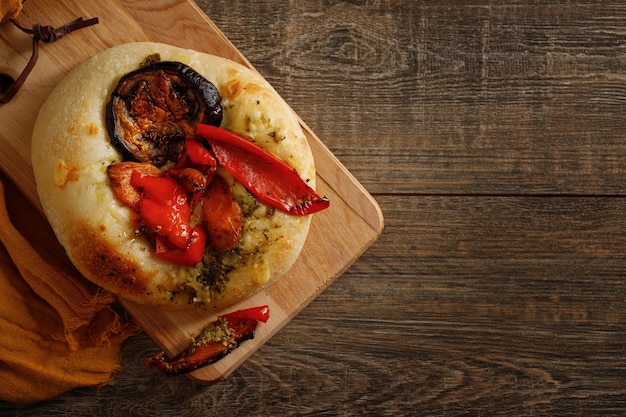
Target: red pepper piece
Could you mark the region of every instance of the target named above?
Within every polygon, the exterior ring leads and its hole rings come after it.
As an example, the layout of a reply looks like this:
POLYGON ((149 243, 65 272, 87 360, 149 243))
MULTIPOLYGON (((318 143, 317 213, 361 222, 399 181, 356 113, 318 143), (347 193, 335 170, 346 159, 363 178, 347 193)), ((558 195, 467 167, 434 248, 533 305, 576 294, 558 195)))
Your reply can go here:
POLYGON ((230 322, 238 319, 240 320, 245 319, 258 321, 266 323, 269 318, 269 306, 265 305, 264 306, 254 307, 246 309, 239 310, 226 314, 220 317, 226 318, 230 322))
POLYGON ((204 124, 196 124, 196 134, 207 141, 211 147, 219 163, 244 185, 259 201, 270 205, 286 213, 294 215, 304 215, 314 213, 329 207, 329 202, 325 197, 321 197, 310 187, 305 182, 294 169, 270 153, 251 142, 227 130, 204 124))
POLYGON ((155 254, 159 257, 179 265, 192 266, 197 264, 202 261, 202 260, 207 239, 207 235, 203 227, 197 226, 192 230, 190 242, 187 248, 183 249, 170 246, 168 240, 158 235, 155 236, 155 254))
POLYGON ((163 176, 163 172, 158 168, 150 163, 132 162, 121 162, 109 165, 107 169, 107 174, 112 187, 116 195, 121 202, 138 212, 141 195, 137 189, 131 185, 131 177, 134 170, 144 175, 159 177, 163 176))
POLYGON ((237 247, 243 226, 243 212, 241 207, 238 202, 234 199, 230 190, 226 183, 221 177, 216 175, 212 182, 205 191, 202 202, 202 217, 208 233, 210 245, 219 252, 224 253, 237 247))
POLYGON ((170 177, 155 177, 143 175, 135 170, 131 177, 131 183, 142 195, 139 205, 142 221, 151 233, 166 238, 171 245, 181 249, 187 249, 191 238, 190 211, 185 191, 170 177))
POLYGON ((190 224, 193 229, 202 222, 203 213, 202 212, 202 202, 204 195, 204 191, 200 192, 195 192, 189 196, 189 204, 191 213, 190 216, 190 224))
POLYGON ((191 194, 204 191, 208 183, 207 178, 203 173, 196 169, 191 167, 182 167, 180 168, 173 168, 167 171, 167 175, 175 180, 187 193, 191 194))
POLYGON ((177 375, 189 372, 215 362, 224 357, 244 341, 253 338, 256 327, 259 321, 266 322, 269 318, 269 306, 261 306, 232 312, 219 317, 204 330, 211 334, 218 332, 224 336, 218 340, 212 340, 195 342, 187 350, 170 360, 165 357, 164 352, 157 353, 145 359, 144 364, 148 367, 152 366, 170 375, 177 375))
POLYGON ((188 137, 185 142, 185 146, 177 165, 177 167, 183 167, 193 165, 199 167, 217 167, 217 161, 211 152, 207 150, 204 146, 192 137, 188 137))

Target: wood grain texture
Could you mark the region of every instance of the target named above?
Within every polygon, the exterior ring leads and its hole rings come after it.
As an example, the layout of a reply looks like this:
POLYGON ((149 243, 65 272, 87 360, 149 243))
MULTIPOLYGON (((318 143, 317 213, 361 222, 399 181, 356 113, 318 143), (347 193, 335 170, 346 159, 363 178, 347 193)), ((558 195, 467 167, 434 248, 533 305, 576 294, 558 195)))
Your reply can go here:
POLYGON ((496 2, 380 2, 312 1, 303 5, 284 7, 236 2, 225 10, 205 1, 215 21, 280 91, 351 171, 371 192, 472 193, 600 193, 623 194, 626 181, 623 162, 624 98, 624 6, 581 2, 571 5, 566 2, 496 2), (310 105, 313 97, 326 97, 326 104, 310 105), (249 19, 262 20, 253 31, 237 29, 253 26, 249 19), (261 41, 271 47, 257 47, 261 41))
POLYGON ((424 1, 314 0, 305 2, 216 0, 197 3, 249 60, 273 84, 317 135, 380 202, 387 224, 381 238, 352 267, 225 381, 213 387, 199 387, 186 379, 170 379, 143 369, 140 361, 154 349, 146 334, 135 337, 124 346, 123 370, 112 385, 99 390, 81 389, 46 403, 27 406, 0 404, 2 415, 223 415, 428 416, 560 415, 567 416, 623 415, 626 404, 626 305, 625 92, 626 7, 616 2, 577 1, 424 1))

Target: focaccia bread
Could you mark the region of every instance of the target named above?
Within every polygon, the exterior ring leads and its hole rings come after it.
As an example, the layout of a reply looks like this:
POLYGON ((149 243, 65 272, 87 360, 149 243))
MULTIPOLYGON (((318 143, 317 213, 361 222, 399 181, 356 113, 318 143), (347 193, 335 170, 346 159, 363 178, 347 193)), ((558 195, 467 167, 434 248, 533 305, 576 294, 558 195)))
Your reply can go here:
MULTIPOLYGON (((53 91, 42 107, 36 121, 32 138, 32 162, 40 200, 46 215, 58 239, 77 268, 86 278, 117 295, 141 304, 176 310, 195 308, 221 308, 248 297, 286 273, 300 254, 310 226, 311 214, 293 215, 261 202, 228 170, 220 166, 213 169, 244 213, 236 247, 218 251, 208 245, 201 262, 193 265, 181 265, 155 255, 155 245, 138 213, 122 201, 114 189, 109 172, 111 166, 128 160, 128 156, 112 143, 110 132, 112 94, 126 75, 135 71, 148 59, 185 64, 213 84, 219 93, 222 114, 217 119, 220 127, 237 134, 264 149, 291 167, 309 187, 315 187, 315 168, 310 149, 297 117, 267 82, 255 72, 227 59, 157 43, 130 43, 108 49, 75 68, 53 91)), ((155 166, 163 172, 176 161, 171 156, 166 156, 155 166)), ((180 146, 172 152, 180 154, 180 146)))

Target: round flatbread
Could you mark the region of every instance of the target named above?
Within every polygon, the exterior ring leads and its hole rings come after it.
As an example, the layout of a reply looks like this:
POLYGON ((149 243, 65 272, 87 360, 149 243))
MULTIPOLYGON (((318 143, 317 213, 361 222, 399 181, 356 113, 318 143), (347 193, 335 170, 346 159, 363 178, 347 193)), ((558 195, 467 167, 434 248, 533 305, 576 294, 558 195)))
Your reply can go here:
POLYGON ((37 118, 32 137, 32 162, 40 200, 46 215, 58 239, 77 268, 86 278, 117 295, 141 304, 176 310, 196 308, 221 308, 246 298, 285 274, 296 260, 305 242, 311 219, 310 215, 290 215, 258 202, 228 171, 218 167, 216 174, 228 185, 234 198, 246 211, 237 248, 223 253, 208 250, 200 264, 185 266, 170 262, 155 255, 153 242, 137 230, 137 213, 119 199, 112 187, 107 172, 108 166, 124 161, 122 153, 111 143, 106 124, 106 106, 122 77, 134 71, 149 56, 158 56, 160 60, 183 63, 210 81, 219 91, 223 113, 220 127, 236 133, 252 141, 289 165, 312 187, 315 183, 315 170, 310 148, 296 116, 270 85, 257 73, 230 60, 158 43, 130 43, 108 49, 78 66, 57 86, 43 105, 37 118))

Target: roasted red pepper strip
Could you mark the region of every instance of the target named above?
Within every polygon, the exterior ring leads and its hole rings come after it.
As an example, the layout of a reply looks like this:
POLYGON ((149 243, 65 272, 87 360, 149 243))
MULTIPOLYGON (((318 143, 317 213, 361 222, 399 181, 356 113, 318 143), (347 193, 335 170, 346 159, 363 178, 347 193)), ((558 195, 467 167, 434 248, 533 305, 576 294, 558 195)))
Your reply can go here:
POLYGON ((141 194, 136 188, 132 186, 131 182, 132 174, 136 171, 143 175, 148 175, 157 177, 161 177, 164 175, 162 171, 151 163, 147 163, 127 161, 127 162, 114 163, 108 166, 107 173, 111 185, 117 197, 125 204, 138 212, 140 211, 139 203, 141 199, 141 194))
POLYGON ((198 340, 194 341, 189 349, 168 361, 163 351, 145 359, 144 364, 148 367, 153 367, 170 375, 177 375, 186 373, 215 362, 227 355, 241 343, 254 337, 254 333, 258 322, 266 322, 269 318, 269 306, 262 306, 241 310, 226 314, 219 317, 202 331, 198 340), (203 336, 208 340, 203 340, 203 336))
POLYGON ((258 200, 289 214, 296 215, 302 215, 311 214, 329 207, 329 202, 325 197, 321 197, 310 187, 305 182, 294 169, 270 153, 251 142, 227 130, 217 127, 204 124, 196 124, 196 135, 206 140, 209 144, 219 163, 244 185, 258 200))
POLYGON ((246 309, 239 310, 223 315, 222 317, 230 321, 233 321, 237 319, 246 319, 258 321, 263 322, 267 322, 269 318, 269 306, 265 305, 265 306, 254 307, 246 309))
POLYGON ((194 138, 188 137, 185 142, 185 146, 177 165, 177 167, 186 167, 191 165, 201 167, 217 167, 217 161, 211 152, 206 149, 203 145, 194 138))
POLYGON ((234 199, 230 189, 224 180, 220 176, 216 176, 206 190, 203 197, 202 206, 203 221, 207 230, 209 241, 213 248, 219 252, 223 253, 236 248, 239 242, 241 236, 243 225, 243 212, 241 207, 238 202, 234 199))
POLYGON ((183 167, 181 168, 172 168, 167 171, 167 176, 174 179, 187 193, 191 194, 204 191, 208 183, 207 178, 204 174, 195 168, 187 167, 183 167))
POLYGON ((166 238, 171 245, 181 249, 187 249, 191 239, 191 228, 189 223, 190 215, 190 210, 185 191, 172 178, 164 177, 155 177, 142 174, 135 170, 131 177, 131 185, 137 189, 141 194, 139 205, 142 221, 149 231, 156 235, 166 238))
POLYGON ((181 265, 192 266, 197 264, 202 261, 205 247, 207 239, 207 235, 203 227, 197 226, 192 231, 190 242, 187 248, 183 249, 177 248, 170 245, 168 240, 158 235, 154 235, 155 241, 155 254, 159 257, 168 261, 181 265))

